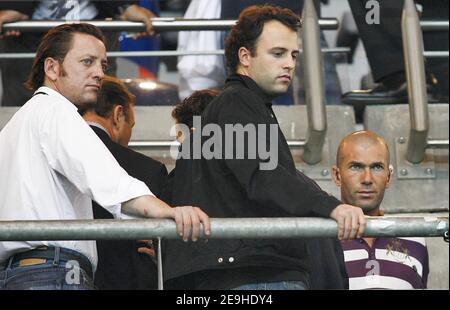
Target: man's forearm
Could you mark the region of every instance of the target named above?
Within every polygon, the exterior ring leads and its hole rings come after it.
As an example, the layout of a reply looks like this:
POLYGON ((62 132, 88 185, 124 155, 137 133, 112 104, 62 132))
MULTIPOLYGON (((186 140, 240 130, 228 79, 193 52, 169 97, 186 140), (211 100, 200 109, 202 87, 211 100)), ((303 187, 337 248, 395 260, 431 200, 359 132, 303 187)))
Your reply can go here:
POLYGON ((29 18, 28 16, 18 11, 14 10, 0 10, 0 26, 5 23, 15 22, 17 21, 24 20, 29 18))
POLYGON ((137 198, 133 199, 122 204, 122 212, 131 215, 143 217, 148 218, 174 218, 174 212, 172 208, 168 205, 159 199, 153 196, 142 196, 137 198))

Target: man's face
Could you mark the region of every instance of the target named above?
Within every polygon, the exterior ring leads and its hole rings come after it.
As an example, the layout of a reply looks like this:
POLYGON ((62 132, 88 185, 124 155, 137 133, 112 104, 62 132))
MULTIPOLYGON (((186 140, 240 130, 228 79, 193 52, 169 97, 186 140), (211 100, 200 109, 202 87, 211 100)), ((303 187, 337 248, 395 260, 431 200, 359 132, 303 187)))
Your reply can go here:
POLYGON ((105 45, 102 42, 93 36, 85 34, 76 33, 72 40, 72 46, 60 67, 60 71, 55 84, 58 91, 70 101, 77 106, 82 106, 88 103, 92 103, 97 101, 97 97, 100 87, 100 82, 104 75, 104 70, 107 62, 105 45))
POLYGON ((341 200, 345 203, 360 207, 366 215, 378 216, 378 209, 383 199, 385 190, 390 184, 391 175, 388 158, 388 153, 385 146, 379 143, 367 144, 358 144, 353 142, 349 142, 343 147, 339 167, 334 166, 333 173, 334 179, 336 183, 341 189, 341 200))
POLYGON ((117 143, 125 147, 127 147, 130 141, 132 133, 132 130, 135 124, 134 111, 134 105, 130 103, 128 111, 128 118, 126 118, 124 114, 119 118, 119 122, 117 138, 117 143))
POLYGON ((254 56, 249 55, 248 63, 248 67, 245 68, 248 74, 259 86, 264 92, 270 96, 275 97, 286 93, 294 77, 296 62, 299 52, 299 47, 298 34, 278 21, 268 21, 265 25, 262 33, 256 43, 256 52, 254 56))

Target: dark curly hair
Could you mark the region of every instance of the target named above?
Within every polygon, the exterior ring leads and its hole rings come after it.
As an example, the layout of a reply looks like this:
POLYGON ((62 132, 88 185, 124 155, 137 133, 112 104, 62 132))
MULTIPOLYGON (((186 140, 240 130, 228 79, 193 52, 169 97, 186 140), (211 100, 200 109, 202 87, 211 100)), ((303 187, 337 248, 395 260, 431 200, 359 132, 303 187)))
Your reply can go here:
POLYGON ((75 33, 80 33, 94 36, 105 44, 105 38, 101 30, 92 24, 82 23, 78 24, 63 24, 52 29, 44 36, 37 50, 29 77, 25 84, 28 89, 34 91, 44 84, 45 78, 44 62, 49 57, 53 58, 62 64, 72 45, 72 40, 75 33))
POLYGON ((219 90, 207 89, 194 92, 191 96, 186 98, 180 103, 176 105, 172 112, 172 116, 176 121, 177 123, 184 124, 191 128, 193 127, 193 117, 197 115, 201 115, 204 110, 213 99, 219 94, 219 90))
POLYGON ((263 31, 265 23, 274 20, 278 21, 294 31, 298 31, 301 26, 301 18, 289 9, 268 5, 264 5, 260 6, 254 5, 243 10, 240 15, 237 23, 232 29, 225 42, 225 55, 228 69, 231 73, 235 73, 240 62, 238 52, 241 47, 247 48, 254 57, 256 50, 256 43, 263 31))

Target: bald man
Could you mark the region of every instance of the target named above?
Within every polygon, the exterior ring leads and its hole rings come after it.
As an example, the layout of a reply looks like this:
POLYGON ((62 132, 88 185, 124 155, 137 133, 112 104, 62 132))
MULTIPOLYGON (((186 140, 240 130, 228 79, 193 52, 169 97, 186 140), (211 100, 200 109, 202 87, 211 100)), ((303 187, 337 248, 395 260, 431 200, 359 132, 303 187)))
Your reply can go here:
MULTIPOLYGON (((385 238, 366 238, 341 241, 344 254, 350 289, 417 289, 426 288, 428 272, 428 254, 424 238, 385 238)), ((336 184, 341 190, 341 199, 343 203, 349 204, 360 207, 366 216, 380 216, 384 214, 380 208, 385 192, 392 180, 392 169, 390 165, 390 155, 388 146, 383 138, 372 132, 366 131, 361 131, 350 134, 343 139, 338 149, 336 164, 333 168, 333 178, 336 184)))

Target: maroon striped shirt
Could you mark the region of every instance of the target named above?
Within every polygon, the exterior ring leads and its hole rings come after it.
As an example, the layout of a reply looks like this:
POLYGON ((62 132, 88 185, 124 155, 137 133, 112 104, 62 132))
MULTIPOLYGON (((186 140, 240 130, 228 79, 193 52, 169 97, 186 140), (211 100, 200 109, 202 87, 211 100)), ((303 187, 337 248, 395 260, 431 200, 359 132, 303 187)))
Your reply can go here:
POLYGON ((421 289, 426 288, 429 270, 428 261, 428 253, 424 238, 376 238, 371 248, 364 239, 345 240, 341 242, 344 253, 347 271, 349 278, 349 289, 421 289))

